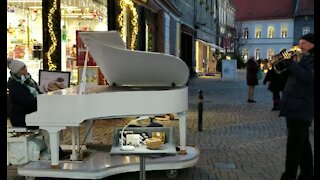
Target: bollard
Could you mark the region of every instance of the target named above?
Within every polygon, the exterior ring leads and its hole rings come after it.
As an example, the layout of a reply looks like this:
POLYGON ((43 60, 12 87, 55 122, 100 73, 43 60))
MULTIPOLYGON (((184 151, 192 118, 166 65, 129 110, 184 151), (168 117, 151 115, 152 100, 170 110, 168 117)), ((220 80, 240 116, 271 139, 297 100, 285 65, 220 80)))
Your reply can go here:
POLYGON ((202 123, 203 115, 202 117, 203 113, 203 96, 202 92, 203 94, 202 90, 198 90, 199 95, 198 98, 198 131, 200 131, 201 133, 202 129, 202 123))

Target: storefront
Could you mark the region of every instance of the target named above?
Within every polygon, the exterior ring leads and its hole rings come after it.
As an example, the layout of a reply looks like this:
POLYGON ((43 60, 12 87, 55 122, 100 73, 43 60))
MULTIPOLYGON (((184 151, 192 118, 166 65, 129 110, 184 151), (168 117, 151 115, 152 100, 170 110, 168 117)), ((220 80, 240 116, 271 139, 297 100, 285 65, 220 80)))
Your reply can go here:
MULTIPOLYGON (((42 50, 43 37, 42 0, 8 0, 7 7, 7 55, 15 59, 23 60, 27 65, 29 71, 35 80, 38 81, 38 72, 43 66, 42 61, 44 54, 42 50)), ((71 81, 73 84, 77 83, 77 69, 75 61, 76 53, 75 49, 76 41, 76 30, 89 31, 108 31, 107 20, 107 9, 105 1, 99 0, 61 0, 60 8, 61 10, 61 71, 68 71, 72 72, 71 81)))

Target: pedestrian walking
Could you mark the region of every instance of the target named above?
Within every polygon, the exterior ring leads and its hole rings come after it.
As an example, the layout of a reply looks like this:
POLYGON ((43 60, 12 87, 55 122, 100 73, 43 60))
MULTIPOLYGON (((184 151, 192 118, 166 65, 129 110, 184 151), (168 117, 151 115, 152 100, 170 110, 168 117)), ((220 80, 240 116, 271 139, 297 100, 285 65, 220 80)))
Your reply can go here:
POLYGON ((253 99, 255 86, 258 85, 258 79, 257 77, 259 68, 260 68, 258 64, 254 59, 252 56, 251 58, 249 58, 246 65, 248 66, 246 68, 247 72, 246 76, 248 88, 248 102, 250 103, 254 103, 257 102, 253 99))
MULTIPOLYGON (((298 176, 298 180, 313 180, 313 157, 311 145, 309 139, 309 128, 314 118, 314 34, 308 33, 300 38, 298 46, 301 49, 302 57, 300 61, 296 62, 290 58, 282 61, 289 73, 289 77, 285 86, 280 106, 280 112, 279 116, 283 116, 286 118, 287 130, 288 130, 286 155, 285 168, 285 172, 281 175, 281 180, 295 180, 297 175, 298 168, 300 168, 300 173, 298 176)), ((286 58, 288 54, 284 54, 282 55, 286 58)))

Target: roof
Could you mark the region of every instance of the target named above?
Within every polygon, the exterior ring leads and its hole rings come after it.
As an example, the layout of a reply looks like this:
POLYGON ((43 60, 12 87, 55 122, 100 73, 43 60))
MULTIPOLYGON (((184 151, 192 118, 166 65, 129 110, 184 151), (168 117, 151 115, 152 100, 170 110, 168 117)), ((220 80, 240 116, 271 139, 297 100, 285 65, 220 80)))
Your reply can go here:
POLYGON ((234 0, 236 11, 236 21, 257 20, 278 19, 288 19, 293 18, 294 14, 294 1, 292 0, 234 0))
POLYGON ((307 15, 314 15, 314 0, 298 0, 297 9, 297 10, 295 14, 296 16, 307 15))

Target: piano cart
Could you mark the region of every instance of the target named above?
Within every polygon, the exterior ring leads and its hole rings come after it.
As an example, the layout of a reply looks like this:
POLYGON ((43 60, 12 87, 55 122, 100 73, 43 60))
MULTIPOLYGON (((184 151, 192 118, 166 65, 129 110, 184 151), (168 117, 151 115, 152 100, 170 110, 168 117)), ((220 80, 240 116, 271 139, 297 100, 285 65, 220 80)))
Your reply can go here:
POLYGON ((121 129, 115 128, 113 138, 113 144, 110 151, 108 150, 92 150, 90 147, 86 148, 86 152, 91 152, 91 155, 84 159, 75 161, 67 160, 60 161, 59 168, 52 168, 50 161, 36 161, 30 162, 18 168, 18 174, 28 177, 28 179, 33 179, 33 177, 49 177, 60 178, 83 179, 100 179, 122 173, 133 172, 140 171, 140 180, 145 180, 145 171, 162 170, 167 170, 166 174, 169 179, 173 179, 178 176, 178 170, 194 166, 198 161, 200 152, 196 147, 186 146, 186 150, 187 154, 180 154, 176 149, 176 145, 173 137, 173 127, 148 127, 142 128, 127 128, 126 131, 131 131, 134 133, 139 133, 144 132, 150 135, 154 132, 165 132, 165 144, 162 144, 158 150, 148 150, 144 144, 132 151, 121 151, 119 144, 119 133, 121 129))

